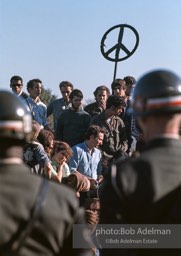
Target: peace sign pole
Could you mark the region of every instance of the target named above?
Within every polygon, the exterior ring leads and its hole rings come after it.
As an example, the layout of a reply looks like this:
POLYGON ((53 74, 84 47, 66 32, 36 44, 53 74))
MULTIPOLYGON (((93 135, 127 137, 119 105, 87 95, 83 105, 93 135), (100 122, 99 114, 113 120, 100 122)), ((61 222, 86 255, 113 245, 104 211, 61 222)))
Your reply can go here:
POLYGON ((122 25, 118 25, 114 26, 107 31, 103 36, 101 42, 100 48, 101 52, 105 58, 111 61, 115 62, 115 66, 114 70, 113 81, 116 79, 117 67, 117 63, 120 61, 122 61, 130 57, 136 50, 138 46, 139 42, 139 35, 135 28, 129 25, 125 24, 120 24, 122 25), (124 32, 126 29, 131 31, 134 34, 136 41, 135 45, 132 50, 130 50, 122 43, 123 39, 123 36, 124 32), (120 29, 118 37, 118 42, 112 47, 109 50, 105 51, 106 45, 106 39, 108 34, 113 30, 116 29, 120 29), (127 55, 123 57, 119 57, 121 50, 127 55), (110 54, 114 52, 115 50, 115 58, 110 57, 110 54))

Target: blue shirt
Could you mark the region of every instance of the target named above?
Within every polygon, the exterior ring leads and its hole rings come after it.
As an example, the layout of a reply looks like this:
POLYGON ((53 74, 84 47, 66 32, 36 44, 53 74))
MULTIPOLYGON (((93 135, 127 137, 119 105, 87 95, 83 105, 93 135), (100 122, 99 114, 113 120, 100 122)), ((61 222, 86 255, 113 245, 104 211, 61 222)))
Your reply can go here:
POLYGON ((96 148, 94 148, 93 152, 91 155, 85 142, 84 140, 84 142, 76 145, 72 147, 73 152, 73 156, 71 158, 69 162, 70 171, 72 172, 72 171, 76 170, 85 175, 91 178, 96 179, 97 179, 97 175, 101 175, 102 173, 102 155, 100 150, 96 148))
POLYGON ((26 106, 27 104, 28 109, 31 113, 33 117, 33 119, 39 123, 41 127, 43 127, 48 126, 47 115, 47 108, 45 104, 40 100, 37 102, 35 102, 30 96, 25 100, 26 106))

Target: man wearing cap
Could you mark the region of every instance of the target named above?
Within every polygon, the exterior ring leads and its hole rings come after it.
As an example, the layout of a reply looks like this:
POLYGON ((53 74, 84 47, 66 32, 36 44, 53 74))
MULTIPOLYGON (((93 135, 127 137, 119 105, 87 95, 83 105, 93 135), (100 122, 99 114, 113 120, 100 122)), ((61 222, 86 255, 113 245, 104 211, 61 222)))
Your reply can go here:
MULTIPOLYGON (((181 121, 181 78, 171 71, 165 70, 157 70, 144 74, 138 81, 133 93, 132 109, 143 132, 144 138, 146 145, 140 156, 136 158, 129 158, 123 161, 119 161, 113 165, 105 178, 105 182, 102 189, 101 200, 101 209, 100 222, 107 224, 181 224, 181 142, 179 134, 179 129, 181 121)), ((181 255, 181 248, 174 249, 174 242, 177 237, 172 234, 170 234, 170 244, 166 243, 159 250, 159 240, 156 249, 145 249, 139 245, 141 249, 130 249, 129 243, 125 249, 118 249, 113 251, 110 249, 103 249, 101 256, 110 255, 132 255, 136 256, 141 255, 147 255, 151 256, 160 255, 181 255), (172 245, 173 249, 169 249, 172 245)), ((150 245, 145 245, 146 248, 150 245)))

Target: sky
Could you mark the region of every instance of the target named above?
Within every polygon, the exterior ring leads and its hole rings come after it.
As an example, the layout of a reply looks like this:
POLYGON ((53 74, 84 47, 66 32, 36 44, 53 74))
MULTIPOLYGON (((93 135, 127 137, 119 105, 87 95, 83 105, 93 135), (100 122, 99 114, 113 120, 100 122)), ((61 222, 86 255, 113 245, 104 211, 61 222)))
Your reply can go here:
MULTIPOLYGON (((80 89, 83 93, 85 99, 93 99, 93 93, 96 88, 101 85, 105 85, 110 88, 114 76, 115 62, 106 59, 101 52, 100 47, 102 39, 106 32, 114 26, 125 24, 134 28, 137 32, 139 36, 138 46, 134 53, 128 58, 122 61, 117 62, 116 78, 122 78, 128 75, 134 76, 137 80, 145 73, 158 68, 172 70, 181 76, 181 0, 175 0, 66 0, 0 0, 0 89, 9 89, 9 84, 10 78, 14 75, 18 75, 22 77, 24 82, 24 90, 26 93, 26 85, 28 81, 34 78, 38 78, 42 80, 45 89, 50 89, 56 96, 60 97, 59 83, 64 80, 72 82, 75 88, 80 89)), ((124 30, 122 42, 131 52, 136 42, 136 37, 132 31, 128 28, 124 30)), ((118 43, 118 36, 119 29, 114 29, 107 35, 104 48, 105 52, 118 43)), ((120 59, 124 56, 125 52, 120 52, 120 59)), ((112 58, 115 59, 115 52, 112 52, 112 58)))

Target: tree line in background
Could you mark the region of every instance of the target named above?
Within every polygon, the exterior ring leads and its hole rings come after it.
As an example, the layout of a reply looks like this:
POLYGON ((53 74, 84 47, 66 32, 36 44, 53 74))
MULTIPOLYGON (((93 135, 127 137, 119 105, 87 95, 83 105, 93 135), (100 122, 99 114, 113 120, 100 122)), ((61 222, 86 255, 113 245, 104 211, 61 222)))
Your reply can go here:
MULTIPOLYGON (((43 86, 41 96, 40 98, 43 103, 46 104, 47 107, 49 103, 53 100, 57 99, 59 97, 57 96, 53 94, 52 95, 52 90, 48 89, 45 89, 43 86)), ((53 117, 52 115, 48 117, 49 125, 52 130, 53 130, 53 117)))

